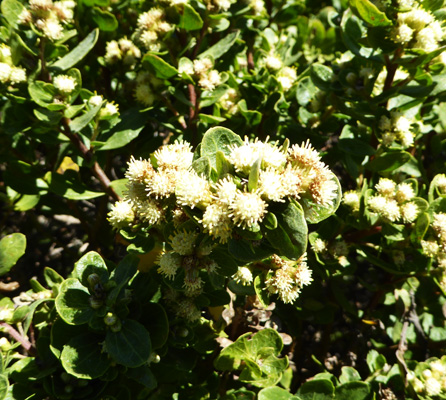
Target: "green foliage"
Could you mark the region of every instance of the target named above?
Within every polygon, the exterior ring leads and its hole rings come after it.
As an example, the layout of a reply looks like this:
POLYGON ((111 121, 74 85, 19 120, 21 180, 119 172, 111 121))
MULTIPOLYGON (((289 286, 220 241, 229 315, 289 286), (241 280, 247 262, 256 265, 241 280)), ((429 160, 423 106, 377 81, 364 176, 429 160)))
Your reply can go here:
POLYGON ((444 2, 439 0, 228 1, 216 0, 127 2, 105 0, 49 1, 2 0, 0 15, 0 194, 2 205, 0 252, 0 399, 303 400, 441 399, 445 397, 446 209, 446 76, 444 2))

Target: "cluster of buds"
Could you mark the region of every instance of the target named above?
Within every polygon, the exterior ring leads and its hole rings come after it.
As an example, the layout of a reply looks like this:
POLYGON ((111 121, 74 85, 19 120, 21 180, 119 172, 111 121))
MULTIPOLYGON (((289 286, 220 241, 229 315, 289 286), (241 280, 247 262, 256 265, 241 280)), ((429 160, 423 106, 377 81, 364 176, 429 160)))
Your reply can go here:
POLYGON ((290 90, 296 82, 297 78, 297 73, 295 69, 290 67, 284 66, 283 62, 280 56, 272 49, 265 57, 263 61, 266 68, 271 72, 275 73, 276 77, 282 88, 286 92, 290 90))
POLYGON ((412 146, 414 142, 414 134, 411 130, 412 125, 412 121, 405 116, 401 112, 395 111, 390 112, 390 119, 386 116, 381 116, 378 126, 382 134, 382 143, 387 146, 389 146, 395 141, 397 141, 405 148, 412 146))
POLYGON ((431 234, 428 240, 422 240, 421 242, 423 253, 427 256, 433 258, 437 263, 443 273, 443 276, 440 284, 446 288, 446 213, 441 212, 437 213, 433 213, 433 218, 430 225, 431 230, 431 234))
POLYGON ((440 359, 434 357, 428 360, 424 364, 425 368, 418 374, 410 370, 407 375, 407 380, 417 394, 430 396, 429 398, 435 397, 436 398, 444 398, 446 394, 446 356, 444 356, 440 359))
POLYGON ((109 119, 119 114, 119 105, 112 102, 105 101, 101 95, 93 94, 86 102, 89 107, 96 107, 102 104, 102 108, 100 109, 99 118, 102 119, 109 119))
POLYGON ((137 59, 141 57, 141 52, 139 48, 130 40, 125 37, 117 41, 113 40, 106 43, 106 51, 104 59, 107 64, 113 64, 121 60, 123 64, 129 66, 134 66, 137 60, 137 59))
POLYGON ((0 45, 0 83, 12 85, 24 82, 27 80, 25 68, 14 66, 12 60, 10 47, 4 44, 0 45))
POLYGON ((162 81, 146 71, 142 71, 137 74, 136 80, 136 84, 134 94, 136 101, 140 103, 145 106, 151 106, 157 97, 156 93, 160 91, 160 87, 164 84, 162 81))
POLYGON ((312 276, 312 272, 308 267, 306 263, 306 253, 296 261, 289 261, 275 255, 271 256, 271 268, 268 273, 269 279, 265 280, 266 290, 271 294, 276 294, 285 303, 293 303, 298 298, 303 287, 310 284, 313 281, 312 276))
POLYGON ((419 213, 419 209, 416 203, 411 200, 416 196, 413 187, 409 184, 404 182, 397 185, 393 180, 386 178, 381 178, 375 188, 378 192, 373 196, 369 197, 367 205, 370 211, 377 214, 382 218, 390 222, 411 223, 415 221, 419 213))
POLYGON ((349 248, 347 243, 343 240, 336 240, 329 244, 324 240, 318 237, 314 241, 311 246, 312 250, 317 254, 325 259, 330 260, 335 260, 342 266, 346 266, 350 263, 347 258, 349 252, 349 248))
POLYGON ((214 12, 223 12, 228 11, 232 4, 235 3, 235 0, 205 0, 203 1, 209 11, 214 12))
POLYGON ((391 37, 394 42, 405 46, 411 48, 421 49, 427 52, 431 52, 437 49, 445 34, 441 22, 435 19, 434 15, 430 12, 422 8, 421 4, 417 1, 410 1, 404 0, 404 8, 398 12, 396 25, 391 32, 391 37))
POLYGON ((165 11, 160 8, 153 8, 148 11, 141 14, 138 19, 137 26, 136 35, 141 43, 150 51, 159 51, 161 48, 161 43, 160 39, 173 29, 172 25, 166 21, 165 11))
POLYGON ((197 59, 193 61, 183 58, 183 62, 179 67, 179 74, 181 75, 184 73, 190 76, 195 78, 201 88, 205 90, 211 91, 213 90, 222 83, 221 75, 218 70, 214 69, 214 63, 211 58, 205 57, 206 58, 197 59))
POLYGON ((53 78, 53 84, 56 89, 61 96, 64 97, 69 95, 75 90, 77 83, 74 77, 67 75, 58 75, 53 78))
POLYGON ((232 115, 236 114, 239 110, 237 103, 240 97, 239 93, 235 89, 231 88, 229 88, 225 94, 220 98, 219 103, 223 109, 227 111, 228 113, 232 115))
POLYGON ((207 256, 211 254, 213 246, 199 241, 199 234, 194 231, 180 231, 169 237, 168 245, 172 250, 163 252, 158 259, 158 272, 168 279, 174 279, 179 271, 184 271, 184 294, 188 297, 194 297, 201 294, 204 283, 200 276, 200 271, 203 270, 209 273, 214 273, 218 268, 217 263, 207 256))
POLYGON ((52 0, 29 0, 29 8, 24 8, 19 17, 19 23, 24 24, 33 24, 47 38, 53 42, 62 38, 64 34, 64 25, 72 22, 74 14, 74 9, 76 6, 76 2, 71 0, 66 0, 53 2, 52 0))

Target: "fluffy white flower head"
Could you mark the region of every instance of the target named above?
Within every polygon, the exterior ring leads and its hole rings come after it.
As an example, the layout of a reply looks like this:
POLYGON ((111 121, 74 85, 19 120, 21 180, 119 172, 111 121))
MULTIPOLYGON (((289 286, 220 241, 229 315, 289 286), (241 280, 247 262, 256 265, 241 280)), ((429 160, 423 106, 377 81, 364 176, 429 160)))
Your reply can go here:
POLYGON ((76 82, 74 78, 70 76, 66 75, 59 75, 54 78, 54 79, 53 83, 55 88, 60 92, 65 95, 67 95, 73 92, 76 86, 76 82))
POLYGON ((236 282, 243 285, 243 286, 250 285, 253 281, 253 276, 251 270, 247 267, 238 267, 238 270, 232 277, 236 282))
POLYGON ((11 74, 12 69, 10 65, 6 63, 1 62, 0 65, 0 82, 4 83, 8 82, 11 74))
POLYGON ((163 146, 154 153, 154 157, 157 159, 158 168, 167 169, 174 169, 183 170, 187 169, 192 165, 193 155, 192 148, 190 144, 184 141, 180 141, 173 144, 163 146))
POLYGON ((415 198, 415 193, 413 188, 411 184, 405 183, 401 183, 397 185, 396 192, 396 198, 399 203, 402 203, 406 201, 411 200, 414 196, 415 198))
POLYGON ((354 211, 358 211, 359 209, 360 203, 360 199, 359 194, 355 191, 349 191, 344 193, 343 198, 343 203, 349 207, 354 211))
POLYGON ((237 226, 241 226, 249 228, 261 222, 266 212, 267 204, 266 202, 262 200, 258 193, 254 192, 243 192, 239 191, 230 207, 231 211, 231 216, 237 226))
POLYGON ((379 194, 383 196, 389 197, 393 197, 396 186, 396 184, 394 181, 387 178, 381 178, 378 183, 375 187, 379 194))
POLYGON ((179 203, 185 206, 188 206, 192 208, 199 206, 204 207, 210 203, 211 197, 210 184, 205 178, 201 177, 194 171, 184 171, 183 173, 179 174, 176 188, 175 189, 175 194, 179 203))
POLYGON ((109 220, 112 226, 116 229, 121 229, 125 227, 129 227, 133 223, 134 219, 134 212, 130 203, 126 201, 119 201, 112 205, 111 210, 108 214, 109 220))
POLYGON ((46 19, 42 27, 43 32, 45 36, 49 38, 50 40, 55 41, 61 39, 63 35, 63 26, 55 19, 46 19))
POLYGON ((417 205, 413 202, 407 202, 400 207, 401 217, 404 223, 410 223, 414 222, 417 217, 419 213, 419 210, 417 205))

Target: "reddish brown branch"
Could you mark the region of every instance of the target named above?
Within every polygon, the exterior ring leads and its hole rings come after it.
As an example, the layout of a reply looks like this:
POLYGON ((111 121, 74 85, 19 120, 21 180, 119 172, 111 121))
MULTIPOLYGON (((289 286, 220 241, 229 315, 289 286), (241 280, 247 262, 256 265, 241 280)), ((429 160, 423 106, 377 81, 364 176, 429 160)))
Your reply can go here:
POLYGON ((0 326, 15 340, 21 344, 21 345, 31 356, 35 356, 37 353, 35 348, 31 343, 29 340, 24 337, 10 325, 4 322, 0 322, 0 326))
MULTIPOLYGON (((72 132, 69 126, 68 121, 65 117, 62 121, 64 127, 63 134, 68 137, 73 144, 80 152, 83 158, 88 162, 89 162, 93 159, 93 155, 90 149, 87 148, 78 135, 72 132)), ((121 199, 112 187, 109 179, 99 164, 95 161, 91 167, 92 171, 95 176, 99 181, 105 192, 112 198, 117 201, 121 199)))

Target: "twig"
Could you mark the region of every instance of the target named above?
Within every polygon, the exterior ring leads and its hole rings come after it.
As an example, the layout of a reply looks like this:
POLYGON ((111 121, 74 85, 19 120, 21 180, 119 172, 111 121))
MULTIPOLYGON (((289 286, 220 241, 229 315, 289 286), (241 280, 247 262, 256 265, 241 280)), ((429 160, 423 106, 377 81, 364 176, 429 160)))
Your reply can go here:
POLYGON ((7 333, 15 340, 21 344, 21 345, 30 355, 35 356, 37 353, 35 348, 28 339, 23 336, 16 330, 10 325, 5 322, 0 322, 0 326, 4 328, 7 333))
MULTIPOLYGON (((72 132, 69 126, 68 120, 63 117, 62 122, 64 128, 62 132, 64 135, 68 137, 73 144, 80 152, 83 158, 88 162, 89 162, 93 159, 93 155, 90 149, 87 148, 78 135, 72 132)), ((95 176, 99 181, 106 193, 116 201, 120 200, 119 196, 112 187, 109 179, 99 164, 95 161, 91 167, 92 171, 95 176)))

